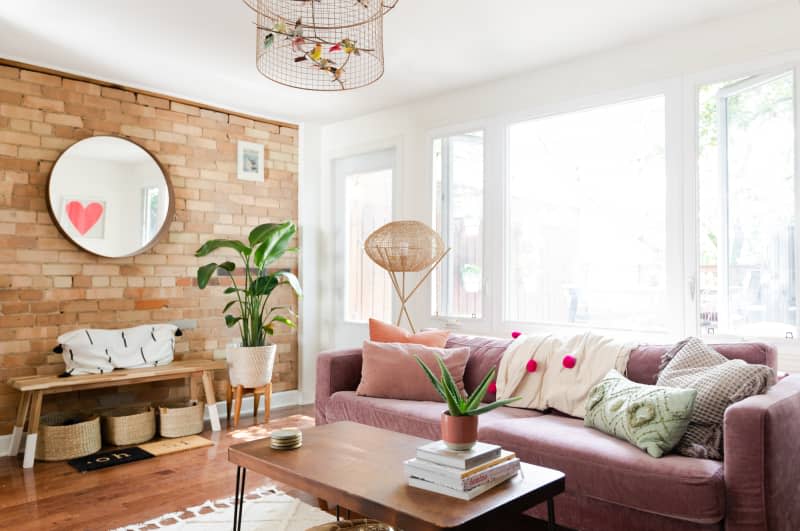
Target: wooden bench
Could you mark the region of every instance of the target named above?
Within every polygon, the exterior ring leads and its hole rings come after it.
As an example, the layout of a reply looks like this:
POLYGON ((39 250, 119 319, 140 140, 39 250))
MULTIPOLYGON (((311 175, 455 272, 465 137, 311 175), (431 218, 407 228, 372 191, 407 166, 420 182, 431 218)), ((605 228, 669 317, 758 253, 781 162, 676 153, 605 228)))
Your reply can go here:
POLYGON ((8 381, 8 385, 20 391, 21 395, 12 436, 11 455, 17 455, 27 417, 28 426, 23 463, 23 468, 31 468, 34 463, 43 396, 47 395, 167 380, 186 379, 196 375, 201 376, 207 404, 208 412, 213 431, 220 431, 220 422, 213 387, 213 370, 226 369, 226 362, 222 360, 185 360, 150 368, 116 370, 105 374, 79 375, 66 377, 50 376, 36 376, 13 378, 8 381))

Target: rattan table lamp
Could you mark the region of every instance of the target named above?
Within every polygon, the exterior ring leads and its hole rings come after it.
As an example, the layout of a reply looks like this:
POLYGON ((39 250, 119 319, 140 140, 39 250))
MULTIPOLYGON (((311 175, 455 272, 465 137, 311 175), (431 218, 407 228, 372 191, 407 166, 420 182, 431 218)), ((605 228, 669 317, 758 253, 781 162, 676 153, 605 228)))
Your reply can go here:
POLYGON ((407 308, 406 303, 428 277, 449 251, 440 235, 427 225, 418 221, 393 221, 377 229, 366 239, 364 247, 366 254, 379 266, 388 272, 401 304, 397 320, 398 327, 404 313, 412 331, 416 332, 407 308), (419 273, 425 271, 414 287, 407 293, 405 280, 406 273, 419 273))

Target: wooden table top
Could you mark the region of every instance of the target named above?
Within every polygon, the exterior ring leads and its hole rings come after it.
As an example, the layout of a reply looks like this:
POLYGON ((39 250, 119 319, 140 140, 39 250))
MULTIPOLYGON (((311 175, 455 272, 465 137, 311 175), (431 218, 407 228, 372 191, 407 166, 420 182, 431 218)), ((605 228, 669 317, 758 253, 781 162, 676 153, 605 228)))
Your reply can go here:
POLYGON ((339 422, 303 430, 303 447, 289 451, 271 450, 268 438, 231 446, 228 451, 228 459, 233 463, 287 484, 332 503, 407 530, 484 529, 495 515, 513 512, 517 514, 564 491, 564 473, 522 462, 522 473, 472 500, 466 501, 408 486, 402 462, 415 456, 417 448, 429 440, 351 422, 339 422))
POLYGON ((21 391, 35 391, 39 390, 60 391, 94 388, 156 380, 177 378, 205 370, 211 370, 226 369, 227 363, 223 360, 182 360, 154 367, 116 370, 103 374, 75 375, 62 378, 55 375, 22 377, 9 379, 7 383, 12 387, 21 391))

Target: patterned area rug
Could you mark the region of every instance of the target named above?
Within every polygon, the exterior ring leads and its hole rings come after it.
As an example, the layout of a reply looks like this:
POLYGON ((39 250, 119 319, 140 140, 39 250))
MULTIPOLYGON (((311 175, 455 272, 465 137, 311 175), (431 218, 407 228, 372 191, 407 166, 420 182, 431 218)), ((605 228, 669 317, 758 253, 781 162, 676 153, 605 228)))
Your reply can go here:
MULTIPOLYGON (((242 525, 244 531, 304 531, 311 527, 334 521, 335 517, 330 514, 287 495, 272 487, 263 487, 249 493, 245 498, 242 525)), ((207 501, 199 506, 189 508, 181 512, 169 513, 148 521, 119 528, 114 531, 147 531, 165 528, 170 531, 215 531, 232 528, 234 510, 232 497, 215 501, 207 501)))

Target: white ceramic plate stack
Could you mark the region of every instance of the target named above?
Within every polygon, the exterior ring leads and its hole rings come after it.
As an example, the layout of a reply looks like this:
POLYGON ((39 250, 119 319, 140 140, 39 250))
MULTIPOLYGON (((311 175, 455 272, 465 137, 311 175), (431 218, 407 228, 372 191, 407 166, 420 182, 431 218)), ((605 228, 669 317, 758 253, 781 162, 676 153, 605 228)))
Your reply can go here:
POLYGON ((271 440, 270 444, 271 448, 278 450, 289 450, 299 448, 302 444, 302 432, 297 429, 282 429, 273 431, 271 435, 271 440))

